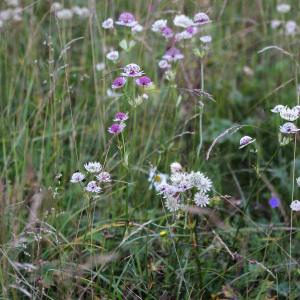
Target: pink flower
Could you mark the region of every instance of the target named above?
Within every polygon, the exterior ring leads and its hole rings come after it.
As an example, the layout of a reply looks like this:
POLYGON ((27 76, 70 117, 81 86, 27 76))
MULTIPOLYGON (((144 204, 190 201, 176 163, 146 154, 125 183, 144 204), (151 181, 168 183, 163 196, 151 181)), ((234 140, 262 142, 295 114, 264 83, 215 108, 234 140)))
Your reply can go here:
POLYGON ((197 13, 194 17, 194 23, 197 25, 202 25, 206 24, 210 22, 210 19, 208 15, 202 12, 197 13))
POLYGON ((164 37, 168 39, 172 37, 173 35, 173 31, 170 27, 166 27, 162 29, 161 32, 164 37))
POLYGON ((119 134, 123 131, 126 126, 124 123, 116 123, 112 124, 108 129, 108 132, 114 135, 118 135, 119 134))
POLYGON ((174 47, 170 48, 170 49, 166 51, 165 56, 164 54, 163 59, 167 60, 168 62, 172 61, 176 61, 184 58, 184 56, 180 51, 180 50, 174 47))
POLYGON ((135 26, 137 24, 137 20, 136 22, 134 15, 128 12, 125 12, 121 13, 118 19, 119 20, 115 22, 116 24, 124 26, 131 27, 135 26))
POLYGON ((128 118, 128 114, 123 112, 118 112, 115 114, 114 121, 117 122, 123 122, 127 120, 128 118))
POLYGON ((118 77, 113 81, 112 85, 112 89, 118 89, 123 87, 126 83, 126 78, 124 77, 118 77))
POLYGON ((150 78, 146 76, 143 76, 137 79, 136 80, 136 84, 140 86, 147 87, 151 85, 152 83, 152 82, 150 78))

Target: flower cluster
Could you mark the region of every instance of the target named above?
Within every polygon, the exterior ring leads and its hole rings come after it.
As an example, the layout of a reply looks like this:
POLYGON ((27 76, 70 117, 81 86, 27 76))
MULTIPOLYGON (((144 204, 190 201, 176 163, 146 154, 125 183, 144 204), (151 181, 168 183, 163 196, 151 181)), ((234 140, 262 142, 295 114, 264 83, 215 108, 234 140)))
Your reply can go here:
POLYGON ((88 18, 90 15, 91 17, 91 10, 90 12, 89 8, 85 7, 74 6, 70 8, 64 8, 64 7, 61 3, 57 2, 54 2, 51 6, 51 12, 54 13, 57 18, 58 19, 65 20, 69 20, 73 18, 73 16, 77 16, 80 18, 88 18))
POLYGON ((208 205, 210 200, 208 193, 212 190, 212 181, 202 173, 199 171, 195 172, 193 171, 188 173, 184 171, 180 163, 175 162, 170 165, 171 172, 170 176, 161 173, 157 173, 155 168, 151 168, 149 176, 149 180, 153 185, 158 192, 158 193, 162 195, 165 200, 165 206, 170 212, 174 212, 178 210, 183 208, 189 201, 192 197, 192 200, 195 205, 200 207, 204 207, 208 205))
POLYGON ((113 123, 108 129, 108 132, 112 134, 113 135, 117 135, 121 133, 124 129, 126 126, 125 121, 129 118, 127 113, 121 112, 117 112, 119 113, 116 113, 113 121, 117 123, 113 123))
POLYGON ((297 120, 299 118, 300 114, 300 106, 296 106, 292 108, 287 107, 289 106, 280 105, 276 105, 271 111, 272 112, 280 115, 281 119, 291 122, 287 122, 280 126, 280 132, 284 134, 293 134, 297 133, 300 129, 298 129, 296 125, 292 122, 297 120))
POLYGON ((243 136, 240 140, 240 144, 239 142, 240 146, 239 149, 241 149, 245 147, 254 142, 255 142, 255 139, 251 138, 253 137, 247 136, 243 136))
POLYGON ((0 28, 1 28, 5 25, 10 22, 20 22, 22 19, 22 14, 23 10, 20 6, 19 8, 19 1, 17 0, 6 0, 7 5, 12 7, 0 11, 0 28))
POLYGON ((81 173, 83 172, 77 171, 72 174, 70 181, 72 183, 81 183, 85 181, 87 177, 94 177, 92 181, 91 179, 84 188, 86 192, 97 194, 101 192, 102 191, 101 184, 105 184, 106 183, 111 182, 111 177, 109 173, 103 170, 103 168, 100 162, 89 162, 85 164, 84 163, 84 167, 87 172, 87 174, 81 173))
MULTIPOLYGON (((167 39, 167 40, 173 38, 175 43, 184 40, 192 39, 195 35, 199 33, 199 26, 209 23, 210 19, 207 14, 200 12, 195 15, 193 19, 183 14, 174 16, 173 23, 176 27, 183 28, 183 31, 175 33, 173 29, 167 25, 168 21, 165 19, 160 19, 155 21, 152 25, 151 30, 154 32, 159 34, 167 39)), ((161 61, 159 61, 159 67, 163 69, 167 69, 171 67, 170 63, 175 62, 184 58, 184 56, 178 48, 174 46, 170 47, 163 56, 161 61)), ((211 42, 211 36, 203 36, 199 38, 203 43, 207 43, 211 42)))
POLYGON ((122 26, 131 28, 132 33, 144 31, 143 30, 143 26, 139 24, 136 20, 135 16, 132 13, 128 12, 122 12, 119 16, 118 20, 116 21, 115 21, 111 18, 109 18, 103 21, 102 24, 102 28, 107 29, 113 29, 115 24, 122 26))

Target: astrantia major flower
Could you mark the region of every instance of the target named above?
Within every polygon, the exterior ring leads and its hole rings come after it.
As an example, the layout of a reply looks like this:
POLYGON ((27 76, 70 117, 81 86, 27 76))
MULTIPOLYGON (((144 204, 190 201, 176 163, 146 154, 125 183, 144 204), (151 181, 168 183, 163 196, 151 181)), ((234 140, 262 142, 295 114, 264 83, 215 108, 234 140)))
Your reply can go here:
POLYGON ((300 211, 300 202, 299 200, 295 200, 291 202, 290 207, 292 211, 300 211))
POLYGON ((178 48, 173 47, 169 49, 168 49, 163 57, 163 59, 167 60, 169 62, 176 61, 184 58, 184 56, 180 51, 178 48))
POLYGON ((287 107, 286 107, 280 110, 282 111, 278 112, 280 113, 280 117, 285 120, 290 121, 296 121, 294 120, 298 119, 298 110, 293 108, 292 109, 287 107))
POLYGON ((112 121, 119 122, 123 122, 127 120, 129 118, 127 113, 121 112, 117 112, 115 115, 114 120, 112 121))
POLYGON ((142 32, 144 29, 142 25, 138 24, 137 24, 131 28, 131 30, 133 33, 142 32))
POLYGON ((205 207, 209 204, 209 200, 210 200, 207 194, 204 193, 206 192, 200 191, 196 193, 194 197, 194 201, 197 206, 201 207, 205 207))
POLYGON ((96 193, 100 193, 101 191, 101 187, 98 186, 96 181, 90 181, 85 188, 85 189, 87 192, 96 193))
POLYGON ((285 25, 285 34, 288 35, 295 35, 297 30, 297 23, 295 21, 292 20, 288 21, 285 25))
POLYGON ((272 110, 271 108, 271 112, 275 113, 279 113, 286 108, 285 107, 284 105, 276 105, 272 110))
POLYGON ((112 18, 109 18, 105 20, 102 22, 102 27, 105 29, 112 29, 114 26, 114 22, 112 18))
POLYGON ((84 167, 88 172, 93 173, 97 173, 101 171, 102 170, 102 166, 100 162, 89 162, 85 164, 84 163, 84 167))
POLYGON ((138 77, 143 75, 143 73, 139 65, 132 63, 127 65, 123 68, 123 72, 121 74, 122 76, 131 77, 138 77))
POLYGON ((182 167, 180 163, 176 162, 172 162, 174 163, 171 163, 170 167, 171 171, 171 173, 175 173, 180 172, 182 171, 182 167))
POLYGON ((175 26, 187 28, 188 27, 194 25, 194 22, 190 18, 185 15, 181 14, 183 15, 176 15, 174 19, 173 18, 173 22, 175 26))
POLYGON ((133 14, 128 12, 125 12, 121 13, 118 19, 115 23, 122 26, 132 27, 136 25, 137 23, 133 14))
POLYGON ((240 145, 239 149, 241 149, 245 147, 254 142, 255 142, 255 139, 251 138, 253 137, 247 136, 243 136, 240 140, 240 145))
POLYGON ((212 37, 209 35, 204 35, 206 36, 201 36, 200 39, 201 42, 205 44, 211 43, 212 41, 212 37))
POLYGON ((163 36, 167 39, 172 38, 173 36, 173 31, 170 27, 166 27, 161 30, 162 36, 163 36))
POLYGON ((76 172, 72 174, 70 181, 72 183, 78 183, 83 181, 85 177, 85 175, 80 172, 76 172))
POLYGON ((175 212, 179 210, 182 206, 179 200, 179 197, 176 197, 170 195, 165 198, 165 205, 167 209, 171 212, 175 212))
POLYGON ((55 14, 58 19, 64 20, 68 20, 72 18, 73 17, 73 13, 72 10, 68 9, 62 9, 57 11, 56 10, 55 14))
POLYGON ((296 180, 297 186, 300 187, 300 178, 299 176, 296 180))
POLYGON ((116 123, 112 124, 108 129, 108 132, 114 135, 118 135, 119 134, 123 131, 126 126, 126 124, 122 123, 116 123))
POLYGON ((118 77, 115 79, 114 80, 112 84, 112 89, 116 89, 121 88, 126 84, 126 78, 124 77, 118 77))
POLYGON ((111 182, 111 177, 109 173, 107 172, 103 172, 99 173, 96 177, 99 182, 108 183, 106 182, 111 182))
POLYGON ((280 132, 284 134, 293 134, 297 133, 300 129, 297 128, 293 123, 289 122, 286 123, 281 126, 280 127, 280 132))
POLYGON ((109 60, 113 61, 117 61, 119 58, 119 52, 117 51, 112 51, 108 53, 107 52, 106 58, 109 60))
POLYGON ((282 4, 278 4, 276 8, 279 13, 285 13, 289 12, 291 7, 290 5, 285 3, 280 3, 282 4))
POLYGON ((283 23, 279 20, 275 20, 277 19, 271 21, 271 27, 272 29, 276 29, 283 23))
POLYGON ((167 60, 160 60, 158 64, 161 69, 166 69, 171 68, 171 66, 168 62, 167 60))
POLYGON ((138 86, 147 87, 151 86, 152 84, 152 83, 151 79, 147 76, 144 76, 137 78, 135 81, 138 86))
POLYGON ((211 190, 212 186, 212 181, 207 177, 205 175, 198 171, 199 172, 192 172, 190 175, 190 180, 191 184, 197 188, 197 189, 202 191, 204 192, 208 192, 211 190))
POLYGON ((210 22, 210 19, 208 15, 202 12, 197 13, 194 17, 194 24, 198 25, 202 25, 206 24, 210 22))
POLYGON ((160 19, 160 20, 155 21, 152 25, 151 30, 154 32, 159 32, 166 27, 167 27, 167 20, 160 19))

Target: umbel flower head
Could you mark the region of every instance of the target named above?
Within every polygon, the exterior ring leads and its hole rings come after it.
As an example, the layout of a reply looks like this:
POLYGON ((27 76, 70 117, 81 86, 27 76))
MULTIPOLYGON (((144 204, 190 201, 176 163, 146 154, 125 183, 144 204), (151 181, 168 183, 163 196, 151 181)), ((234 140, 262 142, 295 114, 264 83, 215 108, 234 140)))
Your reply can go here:
POLYGON ((124 77, 118 77, 115 79, 114 80, 112 84, 112 89, 118 89, 123 87, 126 83, 126 78, 124 77))
POLYGON ((143 73, 139 65, 132 63, 127 65, 123 68, 123 72, 121 74, 122 76, 131 77, 138 77, 143 75, 143 73))
POLYGON ((93 173, 97 173, 101 171, 102 170, 102 166, 100 162, 89 162, 85 164, 84 163, 84 167, 88 172, 93 173))
POLYGON ((127 120, 129 118, 127 113, 122 112, 118 112, 115 114, 114 121, 117 122, 123 122, 127 120))
POLYGON ((170 49, 166 51, 165 56, 164 54, 163 59, 167 60, 169 62, 176 61, 184 58, 184 56, 178 48, 173 47, 171 48, 170 49))
POLYGON ((85 179, 85 175, 83 173, 79 172, 76 172, 72 174, 70 181, 72 183, 77 183, 81 182, 85 179))
POLYGON ((255 139, 251 138, 253 137, 247 136, 243 136, 240 140, 240 145, 239 149, 241 149, 245 147, 254 142, 255 142, 255 139))
POLYGON ((90 181, 87 185, 85 189, 86 189, 87 192, 96 193, 100 193, 102 189, 100 189, 102 188, 98 186, 96 181, 90 181))
POLYGON ((147 87, 151 86, 152 84, 152 83, 151 79, 147 76, 143 76, 141 77, 140 77, 136 79, 136 83, 138 86, 147 87))
POLYGON ((202 12, 197 13, 194 17, 194 24, 197 25, 203 25, 211 22, 210 19, 208 15, 202 12))
POLYGON ((102 22, 102 27, 105 29, 112 29, 114 26, 114 22, 112 18, 109 18, 105 20, 102 22))
POLYGON ((293 134, 297 133, 300 129, 297 128, 296 125, 290 122, 288 122, 286 123, 281 126, 280 127, 280 132, 284 134, 293 134))
POLYGON ((300 202, 299 200, 295 200, 291 202, 290 207, 292 211, 300 211, 300 202))
POLYGON ((108 129, 108 132, 114 135, 118 135, 119 134, 123 131, 126 126, 126 124, 122 123, 116 123, 112 124, 108 129))
POLYGON ((109 173, 107 172, 102 172, 100 173, 99 173, 96 177, 99 182, 103 182, 108 183, 106 182, 111 182, 111 177, 109 173))
POLYGON ((135 19, 134 15, 132 13, 128 12, 122 12, 119 17, 118 20, 119 21, 114 22, 119 25, 128 27, 132 27, 136 25, 137 25, 137 21, 135 19))

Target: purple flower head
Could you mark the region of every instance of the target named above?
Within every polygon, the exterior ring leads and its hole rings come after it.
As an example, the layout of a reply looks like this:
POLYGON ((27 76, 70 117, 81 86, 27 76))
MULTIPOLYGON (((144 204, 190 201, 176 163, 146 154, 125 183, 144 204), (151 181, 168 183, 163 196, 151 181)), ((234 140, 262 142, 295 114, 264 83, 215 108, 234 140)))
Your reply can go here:
POLYGON ((143 73, 139 65, 132 63, 127 65, 123 68, 123 72, 121 74, 122 76, 131 77, 138 77, 143 75, 143 73))
POLYGON ((116 89, 121 88, 126 84, 126 78, 122 77, 118 77, 115 79, 114 80, 112 84, 112 89, 116 89))
POLYGON ((137 79, 136 80, 136 84, 140 86, 147 87, 151 85, 152 83, 152 82, 150 78, 146 76, 143 76, 137 79))
POLYGON ((274 196, 272 196, 269 200, 268 202, 271 208, 276 208, 280 206, 280 200, 274 196))
POLYGON ((176 61, 184 58, 184 56, 180 51, 180 50, 174 47, 170 48, 170 49, 166 51, 165 55, 163 56, 163 60, 164 59, 170 62, 171 61, 176 61))
POLYGON ((128 118, 128 114, 123 112, 118 112, 115 114, 114 121, 117 122, 123 122, 127 120, 128 118))
POLYGON ((162 35, 166 38, 168 39, 173 37, 173 30, 169 27, 164 27, 161 31, 162 35))
POLYGON ((293 134, 297 133, 300 129, 297 128, 296 125, 290 122, 288 122, 286 123, 281 126, 280 127, 280 132, 284 134, 293 134))
POLYGON ((202 25, 206 24, 210 22, 210 19, 208 15, 202 12, 197 13, 194 17, 194 23, 197 25, 202 25))
POLYGON ((191 36, 191 37, 198 33, 198 29, 197 28, 193 26, 188 26, 190 27, 187 27, 185 31, 187 31, 185 32, 191 36))
POLYGON ((112 124, 108 129, 108 132, 114 135, 118 135, 119 134, 123 131, 126 126, 124 123, 116 123, 112 124))
POLYGON ((135 26, 137 24, 137 20, 136 22, 134 15, 128 12, 125 12, 121 13, 118 19, 119 20, 115 22, 116 24, 124 26, 131 27, 135 26))

